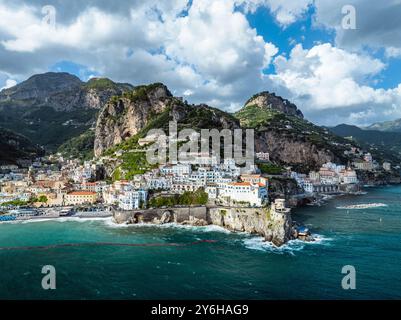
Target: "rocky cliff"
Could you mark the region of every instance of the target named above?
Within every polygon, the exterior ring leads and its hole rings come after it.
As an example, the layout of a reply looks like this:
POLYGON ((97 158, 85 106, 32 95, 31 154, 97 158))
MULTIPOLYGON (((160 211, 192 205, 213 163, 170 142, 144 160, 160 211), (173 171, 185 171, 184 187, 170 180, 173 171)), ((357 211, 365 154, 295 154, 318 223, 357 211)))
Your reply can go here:
POLYGON ((128 92, 119 97, 114 97, 102 110, 99 115, 96 126, 94 152, 96 156, 99 156, 105 151, 110 148, 138 135, 144 137, 149 129, 164 129, 168 135, 168 125, 169 121, 177 121, 179 130, 186 128, 190 128, 194 129, 201 128, 215 128, 219 129, 228 128, 239 128, 239 122, 232 116, 218 109, 212 108, 206 105, 190 105, 177 98, 173 97, 165 85, 157 83, 146 86, 141 86, 136 88, 132 92, 128 92))
POLYGON ((96 156, 101 155, 104 151, 113 146, 120 143, 136 134, 145 127, 145 125, 158 115, 167 110, 168 107, 176 103, 167 87, 161 84, 156 84, 152 86, 138 88, 134 91, 120 97, 117 97, 108 102, 99 114, 96 126, 94 152, 96 156))
POLYGON ((120 224, 124 223, 128 224, 149 223, 159 224, 174 223, 197 226, 203 226, 211 224, 223 227, 232 231, 245 232, 253 234, 257 234, 264 237, 266 241, 272 242, 275 246, 280 246, 286 243, 293 238, 293 225, 290 213, 285 214, 277 213, 273 208, 228 208, 218 207, 214 208, 200 207, 173 207, 171 208, 128 211, 114 211, 113 216, 116 223, 120 224))
POLYGON ((255 106, 262 110, 271 110, 281 112, 285 114, 298 117, 303 119, 303 113, 296 107, 297 106, 286 99, 279 96, 276 96, 275 93, 271 93, 267 91, 265 91, 255 95, 248 100, 245 104, 245 108, 251 106, 255 106))
POLYGON ((257 137, 255 140, 255 148, 256 152, 269 152, 270 158, 273 162, 279 163, 285 165, 289 165, 301 169, 300 171, 306 171, 318 168, 323 164, 328 162, 343 163, 343 157, 341 153, 339 155, 334 153, 329 146, 326 148, 318 145, 318 144, 303 138, 303 136, 294 136, 285 134, 285 133, 273 130, 265 130, 257 133, 257 137))
POLYGON ((338 163, 347 163, 348 159, 344 154, 344 151, 349 149, 354 143, 335 135, 325 128, 316 125, 304 119, 301 112, 293 104, 287 103, 276 104, 276 107, 271 107, 264 102, 267 97, 273 97, 281 101, 283 100, 274 96, 262 93, 250 99, 242 109, 235 114, 240 121, 242 127, 255 129, 255 152, 269 152, 271 161, 281 165, 290 166, 299 171, 304 172, 320 167, 324 163, 330 161, 338 163))
POLYGON ((263 236, 265 240, 271 242, 277 246, 280 246, 292 239, 292 220, 290 214, 275 214, 273 208, 213 208, 209 210, 210 223, 226 228, 233 231, 245 232, 253 234, 257 234, 263 236))

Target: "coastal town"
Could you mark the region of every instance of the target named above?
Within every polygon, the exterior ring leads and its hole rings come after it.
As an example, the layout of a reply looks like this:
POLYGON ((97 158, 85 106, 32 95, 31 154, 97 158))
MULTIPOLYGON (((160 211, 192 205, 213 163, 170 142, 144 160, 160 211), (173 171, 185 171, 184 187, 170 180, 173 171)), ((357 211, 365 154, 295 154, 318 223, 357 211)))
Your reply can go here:
MULTIPOLYGON (((270 163, 270 154, 261 152, 256 154, 256 165, 242 167, 237 166, 234 159, 225 159, 219 164, 213 156, 199 154, 195 165, 183 162, 162 164, 142 174, 134 175, 131 180, 121 179, 110 179, 105 174, 103 157, 84 162, 74 159, 66 159, 59 154, 39 158, 28 165, 0 165, 0 221, 6 221, 42 217, 79 216, 110 216, 113 209, 125 211, 185 205, 196 205, 220 207, 240 207, 257 208, 266 207, 276 199, 269 195, 269 180, 279 177, 295 181, 300 191, 296 196, 312 199, 319 199, 322 195, 350 193, 359 193, 363 184, 357 176, 367 172, 387 172, 393 170, 391 164, 386 162, 381 164, 375 161, 370 153, 363 153, 358 150, 349 150, 355 154, 355 161, 346 165, 328 162, 322 165, 320 169, 306 174, 292 171, 290 166, 278 174, 267 174, 258 167, 270 163)), ((288 195, 283 194, 282 198, 288 200, 288 195)))

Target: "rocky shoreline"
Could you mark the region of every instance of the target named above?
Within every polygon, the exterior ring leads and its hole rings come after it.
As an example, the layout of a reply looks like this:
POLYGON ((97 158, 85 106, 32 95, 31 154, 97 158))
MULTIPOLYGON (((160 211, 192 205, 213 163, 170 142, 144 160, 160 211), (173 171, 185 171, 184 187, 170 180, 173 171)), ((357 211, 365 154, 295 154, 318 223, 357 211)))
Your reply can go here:
POLYGON ((263 208, 227 207, 209 207, 205 206, 193 207, 174 207, 158 209, 151 209, 132 211, 121 211, 115 210, 113 213, 114 221, 119 224, 144 224, 149 223, 163 225, 161 224, 174 223, 184 225, 199 226, 216 225, 235 232, 245 232, 259 235, 276 246, 281 246, 293 239, 299 239, 307 241, 312 241, 314 240, 307 229, 293 223, 291 216, 290 209, 281 206, 276 202, 269 207, 263 208))

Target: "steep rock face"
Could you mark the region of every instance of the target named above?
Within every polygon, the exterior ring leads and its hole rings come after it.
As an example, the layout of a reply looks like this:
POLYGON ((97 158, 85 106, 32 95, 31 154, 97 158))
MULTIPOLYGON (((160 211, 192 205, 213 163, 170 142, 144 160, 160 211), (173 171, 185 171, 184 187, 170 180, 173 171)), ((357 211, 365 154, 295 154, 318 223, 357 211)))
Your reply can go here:
POLYGON ((131 93, 107 103, 100 113, 96 125, 94 150, 95 156, 101 155, 104 151, 113 146, 138 133, 152 117, 166 110, 169 105, 174 99, 165 85, 158 84, 153 86, 139 88, 131 93))
POLYGON ((255 95, 251 98, 245 103, 245 107, 255 105, 262 109, 269 109, 281 112, 285 114, 298 117, 303 119, 303 114, 296 106, 296 105, 285 99, 272 93, 266 91, 255 95))
POLYGON ((271 242, 277 246, 281 246, 293 238, 292 227, 293 226, 292 219, 290 214, 274 214, 274 209, 270 208, 209 208, 202 206, 200 207, 174 207, 159 209, 152 209, 128 211, 116 210, 113 213, 114 221, 119 224, 126 223, 126 224, 151 223, 161 224, 174 222, 181 224, 197 226, 202 226, 210 224, 220 226, 229 230, 257 234, 265 238, 265 240, 271 242))
POLYGON ((261 93, 250 99, 244 107, 234 115, 240 120, 241 126, 255 130, 255 152, 269 152, 271 160, 277 164, 287 166, 293 166, 294 169, 300 172, 306 172, 317 169, 324 163, 329 161, 346 164, 349 159, 345 156, 344 151, 349 149, 354 143, 335 135, 325 128, 317 126, 303 118, 302 114, 295 105, 272 94, 261 93), (274 103, 268 103, 273 100, 280 102, 274 103))
POLYGON ((258 234, 264 237, 266 241, 270 241, 277 246, 280 246, 292 239, 292 220, 290 214, 276 216, 271 213, 273 209, 259 208, 224 208, 226 209, 216 208, 209 209, 210 223, 235 231, 245 232, 254 234, 258 234))
POLYGON ((153 85, 137 87, 134 91, 112 100, 106 105, 99 115, 96 127, 94 152, 95 156, 99 156, 108 149, 118 144, 139 133, 146 134, 143 128, 152 129, 163 129, 168 135, 168 127, 169 121, 177 121, 179 131, 185 128, 196 129, 230 129, 239 128, 239 121, 232 116, 218 109, 213 108, 203 104, 199 105, 189 105, 180 99, 173 97, 165 85, 161 84, 151 84, 153 85))
POLYGON ((330 150, 320 147, 310 142, 301 140, 294 137, 288 137, 273 130, 259 132, 255 141, 255 152, 269 152, 271 160, 278 163, 283 163, 289 165, 305 165, 311 169, 320 167, 321 165, 330 161, 338 163, 343 161, 339 157, 330 150))

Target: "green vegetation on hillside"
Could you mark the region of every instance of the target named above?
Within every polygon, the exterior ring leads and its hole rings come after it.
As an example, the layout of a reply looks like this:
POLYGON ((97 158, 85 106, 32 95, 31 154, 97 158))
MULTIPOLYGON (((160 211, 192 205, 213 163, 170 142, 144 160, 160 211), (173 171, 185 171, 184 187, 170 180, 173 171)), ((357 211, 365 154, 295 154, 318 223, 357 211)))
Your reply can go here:
POLYGON ((28 109, 15 107, 8 107, 4 103, 0 105, 0 126, 12 130, 18 129, 18 133, 28 137, 35 143, 45 147, 50 151, 54 151, 62 144, 70 139, 79 135, 86 131, 92 124, 95 121, 97 110, 89 109, 76 109, 66 112, 57 111, 51 107, 33 107, 28 109))
POLYGON ((14 164, 20 159, 32 159, 38 156, 43 156, 44 152, 40 147, 34 144, 26 137, 6 129, 0 128, 0 164, 14 164))
POLYGON ((149 202, 149 207, 154 207, 158 208, 166 206, 169 207, 179 205, 205 205, 208 201, 208 196, 206 192, 201 188, 194 192, 185 191, 182 195, 176 195, 165 197, 156 197, 152 198, 149 202))
POLYGON ((102 90, 113 89, 117 89, 118 87, 116 83, 115 83, 111 80, 107 78, 94 78, 92 79, 91 79, 83 86, 87 89, 95 89, 102 90))
POLYGON ((282 167, 271 163, 257 163, 258 168, 260 169, 263 174, 266 174, 277 175, 281 174, 286 170, 282 167))
POLYGON ((265 125, 275 120, 284 119, 285 115, 280 112, 268 109, 263 109, 255 105, 250 105, 240 110, 234 115, 240 120, 241 126, 252 128, 257 128, 265 125))
POLYGON ((129 180, 133 179, 134 175, 142 174, 156 167, 151 165, 146 161, 146 152, 125 152, 121 157, 122 163, 120 167, 125 174, 125 179, 129 180))
MULTIPOLYGON (((161 83, 152 83, 154 84, 144 85, 138 86, 133 89, 135 90, 131 90, 123 93, 123 97, 130 100, 131 102, 143 100, 147 100, 148 98, 148 93, 157 88, 163 86, 163 84, 161 83)), ((114 100, 117 98, 113 98, 114 100)))
POLYGON ((93 149, 94 151, 94 146, 95 134, 93 130, 89 129, 80 135, 72 138, 60 146, 57 151, 66 156, 70 158, 74 158, 82 160, 88 160, 93 158, 94 154, 93 149))
POLYGON ((210 107, 190 106, 184 106, 190 110, 185 117, 186 118, 179 121, 178 125, 178 129, 181 130, 185 128, 198 129, 216 129, 221 130, 221 124, 220 119, 224 119, 228 121, 226 122, 238 123, 238 120, 232 115, 221 110, 214 108, 210 107))

